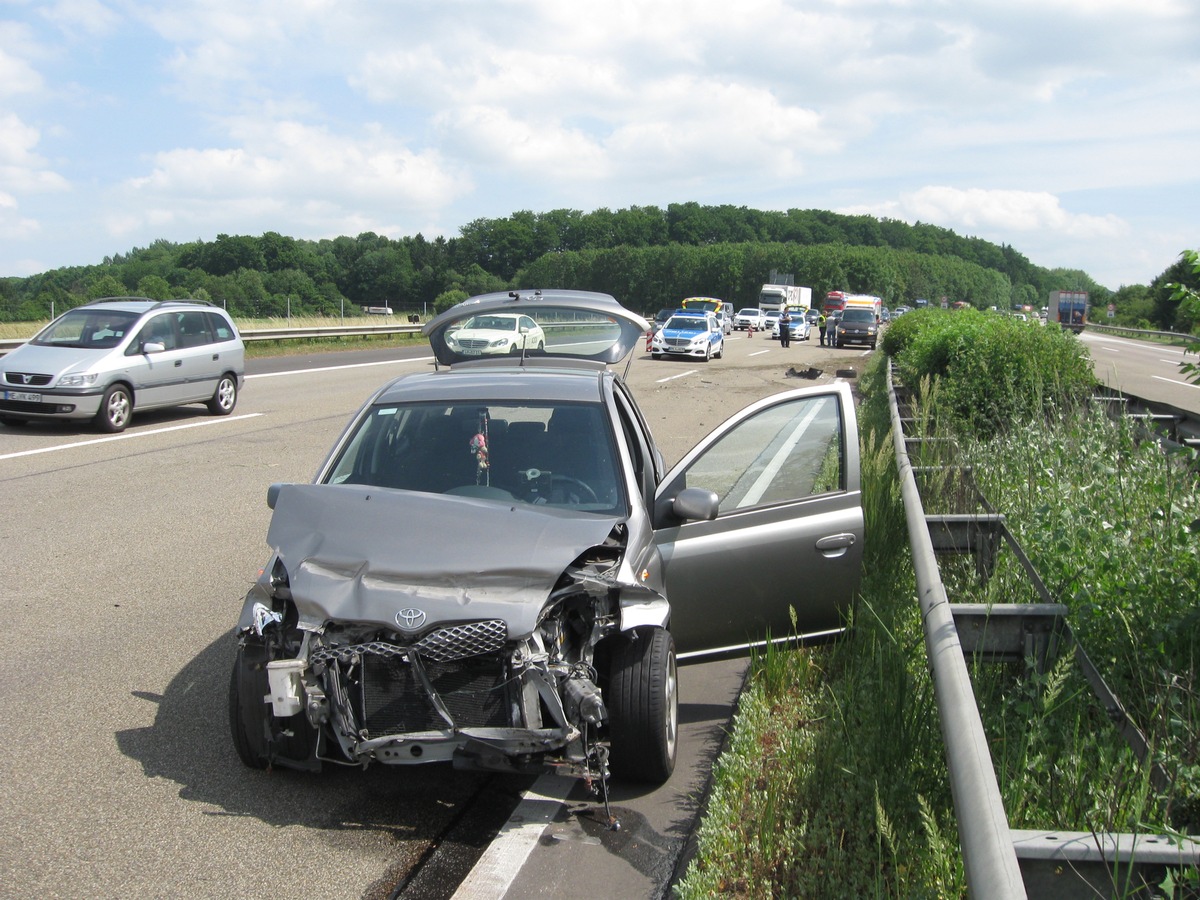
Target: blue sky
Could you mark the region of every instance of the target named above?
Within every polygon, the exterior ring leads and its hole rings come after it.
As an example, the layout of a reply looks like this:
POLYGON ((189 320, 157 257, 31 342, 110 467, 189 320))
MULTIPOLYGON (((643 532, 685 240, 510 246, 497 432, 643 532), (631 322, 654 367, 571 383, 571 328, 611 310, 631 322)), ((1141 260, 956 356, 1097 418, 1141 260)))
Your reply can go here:
POLYGON ((88 265, 162 238, 177 242, 270 231, 308 239, 361 234, 452 236, 473 220, 522 210, 617 208, 691 201, 766 209, 817 208, 927 222, 1014 247, 1040 266, 1081 268, 1107 287, 1148 282, 1200 241, 1200 10, 1194 0, 748 0, 736 5, 710 0, 286 0, 0 0, 0 276, 21 276, 69 265, 88 265))

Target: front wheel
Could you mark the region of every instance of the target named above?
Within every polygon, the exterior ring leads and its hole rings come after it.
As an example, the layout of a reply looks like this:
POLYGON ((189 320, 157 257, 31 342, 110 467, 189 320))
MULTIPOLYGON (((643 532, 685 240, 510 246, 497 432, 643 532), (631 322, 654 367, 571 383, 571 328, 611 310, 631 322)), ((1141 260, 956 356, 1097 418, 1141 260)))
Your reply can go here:
POLYGON ((236 405, 238 394, 237 382, 234 376, 226 374, 221 376, 213 395, 207 403, 207 407, 211 414, 221 416, 230 414, 236 405))
POLYGON ((650 627, 620 635, 612 654, 607 700, 609 718, 610 756, 614 774, 626 780, 658 784, 665 782, 673 773, 677 749, 678 709, 676 661, 673 637, 664 628, 650 627))
POLYGON ((321 764, 312 758, 317 736, 304 712, 282 719, 275 718, 271 705, 264 700, 270 693, 267 665, 269 654, 266 647, 255 641, 238 647, 229 689, 228 708, 231 737, 238 756, 247 767, 265 770, 274 760, 297 768, 318 769, 321 764))
POLYGON ((127 426, 131 417, 133 404, 131 396, 127 388, 122 385, 112 385, 104 394, 95 420, 98 427, 106 433, 118 433, 123 431, 127 426))

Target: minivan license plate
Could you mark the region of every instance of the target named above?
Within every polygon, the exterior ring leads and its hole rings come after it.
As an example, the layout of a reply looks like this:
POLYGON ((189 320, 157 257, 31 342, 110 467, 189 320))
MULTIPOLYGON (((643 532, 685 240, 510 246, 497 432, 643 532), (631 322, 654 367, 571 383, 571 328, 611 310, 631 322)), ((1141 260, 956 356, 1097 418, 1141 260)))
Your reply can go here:
POLYGON ((4 391, 4 400, 37 403, 42 403, 42 395, 38 393, 34 393, 13 391, 4 391))

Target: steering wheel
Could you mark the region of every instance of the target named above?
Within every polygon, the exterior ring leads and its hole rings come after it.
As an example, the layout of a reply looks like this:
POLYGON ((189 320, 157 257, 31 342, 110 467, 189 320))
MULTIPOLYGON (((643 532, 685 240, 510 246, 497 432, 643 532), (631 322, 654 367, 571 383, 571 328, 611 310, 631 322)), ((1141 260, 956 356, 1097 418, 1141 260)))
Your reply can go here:
POLYGON ((599 499, 593 488, 583 481, 572 476, 557 474, 551 474, 550 479, 552 489, 557 485, 571 485, 578 488, 583 502, 598 503, 599 499))

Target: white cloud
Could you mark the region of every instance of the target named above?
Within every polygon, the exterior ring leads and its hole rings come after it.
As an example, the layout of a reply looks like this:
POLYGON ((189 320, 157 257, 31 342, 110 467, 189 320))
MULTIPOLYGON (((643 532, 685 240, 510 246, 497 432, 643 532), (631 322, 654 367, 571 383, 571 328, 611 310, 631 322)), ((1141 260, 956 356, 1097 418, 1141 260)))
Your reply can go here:
POLYGON ((220 223, 253 222, 261 228, 283 229, 295 236, 324 236, 338 233, 348 223, 360 226, 367 221, 380 231, 416 211, 429 211, 443 207, 472 187, 469 177, 446 165, 437 151, 414 152, 385 134, 379 126, 369 126, 352 138, 291 121, 264 123, 240 119, 230 126, 236 145, 228 148, 178 149, 155 154, 151 173, 125 182, 114 199, 116 206, 105 218, 109 232, 120 236, 153 227, 177 229, 185 220, 201 221, 224 232, 254 230, 220 223))
POLYGON ((965 233, 1007 234, 1045 232, 1072 238, 1113 238, 1129 233, 1129 225, 1115 215, 1103 216, 1071 213, 1063 208, 1058 198, 1049 193, 1013 190, 961 189, 945 186, 927 186, 910 193, 902 194, 898 200, 877 208, 888 211, 876 214, 940 225, 965 233))

